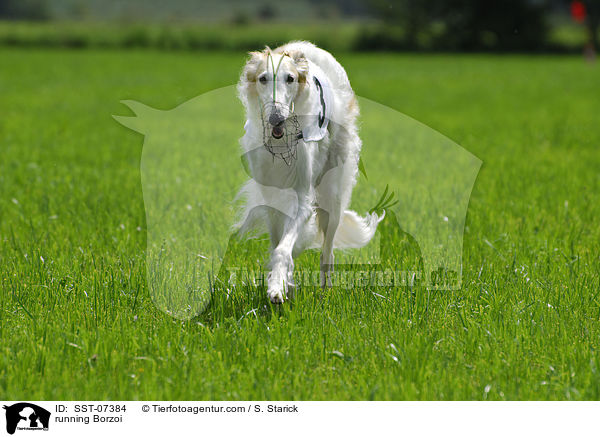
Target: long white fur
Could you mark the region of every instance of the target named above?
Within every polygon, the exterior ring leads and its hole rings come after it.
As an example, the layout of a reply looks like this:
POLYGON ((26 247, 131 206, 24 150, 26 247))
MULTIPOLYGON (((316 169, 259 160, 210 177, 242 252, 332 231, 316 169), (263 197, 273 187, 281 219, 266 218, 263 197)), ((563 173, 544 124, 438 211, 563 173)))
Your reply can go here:
POLYGON ((347 208, 350 203, 352 190, 356 182, 361 144, 356 123, 359 112, 356 99, 344 69, 331 54, 306 41, 289 43, 272 51, 254 52, 244 69, 238 85, 239 96, 247 112, 246 133, 239 141, 247 158, 252 179, 246 183, 239 193, 246 200, 238 225, 242 233, 268 231, 271 239, 271 255, 267 285, 269 299, 275 303, 282 303, 293 286, 294 258, 306 248, 321 247, 321 282, 323 287, 331 285, 330 276, 334 263, 333 248, 360 248, 367 244, 375 233, 378 224, 383 218, 374 213, 362 217, 347 208), (299 141, 296 159, 289 165, 269 153, 263 145, 260 104, 273 97, 271 82, 267 87, 255 79, 265 68, 272 75, 271 67, 262 59, 271 54, 275 65, 283 58, 276 82, 278 102, 294 108, 294 113, 302 115, 318 114, 320 106, 319 96, 312 78, 315 74, 321 77, 325 75, 333 91, 333 109, 327 135, 318 142, 299 141), (285 84, 286 74, 306 78, 306 83, 285 84))

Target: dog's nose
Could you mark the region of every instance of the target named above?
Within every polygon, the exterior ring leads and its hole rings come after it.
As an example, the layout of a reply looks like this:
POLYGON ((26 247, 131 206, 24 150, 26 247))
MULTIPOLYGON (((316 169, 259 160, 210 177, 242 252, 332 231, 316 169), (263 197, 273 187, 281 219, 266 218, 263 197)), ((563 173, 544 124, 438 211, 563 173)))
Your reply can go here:
POLYGON ((273 112, 269 117, 269 123, 273 126, 277 126, 284 122, 285 118, 279 113, 277 112, 273 112))

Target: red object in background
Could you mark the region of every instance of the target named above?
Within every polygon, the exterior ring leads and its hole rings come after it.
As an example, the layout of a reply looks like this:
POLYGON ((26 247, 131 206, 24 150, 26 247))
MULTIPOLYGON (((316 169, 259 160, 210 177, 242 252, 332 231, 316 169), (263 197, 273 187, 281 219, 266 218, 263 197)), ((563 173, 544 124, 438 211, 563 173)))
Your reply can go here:
POLYGON ((586 16, 586 8, 583 2, 579 1, 573 1, 571 4, 571 14, 573 19, 578 22, 582 22, 585 20, 586 16))

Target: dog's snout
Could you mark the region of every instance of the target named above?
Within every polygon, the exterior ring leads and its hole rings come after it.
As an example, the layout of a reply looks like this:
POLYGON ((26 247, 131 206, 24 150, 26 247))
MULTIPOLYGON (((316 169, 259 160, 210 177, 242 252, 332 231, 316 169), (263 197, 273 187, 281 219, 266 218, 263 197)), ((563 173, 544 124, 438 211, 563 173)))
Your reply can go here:
POLYGON ((273 112, 269 117, 269 123, 273 126, 277 126, 284 122, 285 118, 278 112, 273 112))

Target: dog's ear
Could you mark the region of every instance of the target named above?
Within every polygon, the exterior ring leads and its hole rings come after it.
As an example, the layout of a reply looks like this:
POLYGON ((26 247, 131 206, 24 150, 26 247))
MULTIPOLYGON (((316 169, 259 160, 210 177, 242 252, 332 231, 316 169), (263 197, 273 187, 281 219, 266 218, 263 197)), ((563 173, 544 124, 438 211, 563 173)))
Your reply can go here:
POLYGON ((255 82, 259 66, 263 58, 263 53, 258 51, 254 51, 249 53, 250 57, 245 66, 242 75, 242 79, 248 82, 255 82))
POLYGON ((308 72, 309 67, 307 59, 305 57, 304 53, 299 50, 294 50, 286 53, 290 56, 294 62, 299 75, 298 82, 302 84, 306 83, 308 72))
POLYGON ((244 67, 237 86, 238 95, 245 107, 248 107, 249 99, 257 96, 255 86, 250 86, 256 82, 257 78, 258 70, 264 57, 262 52, 255 51, 249 53, 249 58, 244 67))

